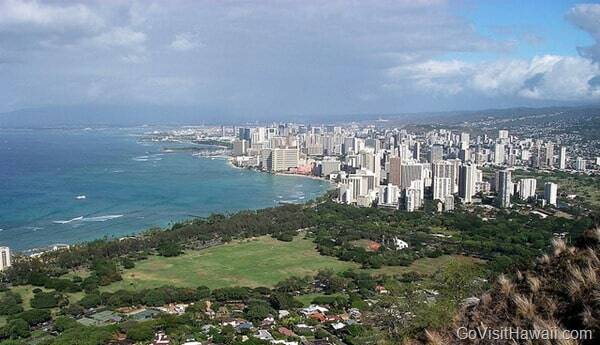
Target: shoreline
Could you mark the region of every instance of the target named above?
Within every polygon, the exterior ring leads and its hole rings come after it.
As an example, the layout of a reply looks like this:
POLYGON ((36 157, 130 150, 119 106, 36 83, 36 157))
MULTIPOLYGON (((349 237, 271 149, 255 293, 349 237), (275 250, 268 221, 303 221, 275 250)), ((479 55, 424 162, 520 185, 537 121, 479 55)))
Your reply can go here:
POLYGON ((247 170, 256 172, 269 174, 275 176, 296 177, 300 177, 327 182, 330 184, 331 188, 335 187, 336 183, 333 181, 318 176, 301 174, 290 173, 280 172, 272 172, 264 171, 259 169, 247 167, 242 167, 238 166, 233 163, 234 157, 230 156, 226 156, 227 159, 230 166, 237 169, 247 170))
MULTIPOLYGON (((38 256, 44 253, 55 251, 57 246, 59 250, 65 247, 84 245, 98 239, 104 238, 104 235, 93 239, 78 241, 74 241, 50 242, 46 244, 14 249, 14 252, 27 256, 38 256)), ((276 176, 289 176, 302 177, 331 182, 323 192, 316 194, 314 198, 310 199, 299 199, 292 203, 296 204, 303 204, 324 195, 329 191, 334 188, 335 184, 328 180, 319 177, 296 174, 274 173, 269 174, 276 176)), ((214 160, 226 160, 229 166, 236 169, 241 169, 252 170, 259 173, 265 173, 257 169, 252 169, 240 167, 233 164, 231 156, 225 155, 219 155, 217 156, 200 156, 199 158, 214 160)), ((116 235, 106 238, 109 240, 120 240, 125 238, 142 236, 145 231, 149 230, 149 228, 141 228, 120 236, 116 235)), ((180 219, 168 219, 165 224, 188 221, 194 218, 188 217, 180 219)), ((247 208, 232 212, 235 213, 253 209, 254 208, 247 208)), ((168 225, 159 227, 163 231, 169 229, 168 225)), ((284 205, 279 203, 274 207, 279 207, 284 205)), ((212 212, 211 214, 220 213, 218 212, 212 212)), ((229 212, 220 212, 224 214, 229 212)), ((264 208, 270 207, 266 205, 264 208)))

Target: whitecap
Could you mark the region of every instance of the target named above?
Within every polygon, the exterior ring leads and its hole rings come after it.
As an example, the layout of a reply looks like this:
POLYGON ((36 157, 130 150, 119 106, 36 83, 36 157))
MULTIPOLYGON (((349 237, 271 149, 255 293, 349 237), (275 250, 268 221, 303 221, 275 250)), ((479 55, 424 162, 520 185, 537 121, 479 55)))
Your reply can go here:
POLYGON ((86 199, 86 195, 79 195, 75 197, 77 198, 75 199, 82 200, 86 199))
POLYGON ((106 215, 104 216, 100 216, 85 218, 81 219, 85 222, 102 222, 118 218, 123 217, 123 215, 106 215))
POLYGON ((53 223, 60 224, 66 224, 71 223, 77 221, 83 220, 85 218, 82 216, 78 216, 80 217, 76 217, 69 220, 57 220, 53 221, 53 223))
POLYGON ((29 226, 27 227, 25 227, 25 229, 30 230, 36 231, 38 230, 42 230, 43 228, 44 227, 29 226))

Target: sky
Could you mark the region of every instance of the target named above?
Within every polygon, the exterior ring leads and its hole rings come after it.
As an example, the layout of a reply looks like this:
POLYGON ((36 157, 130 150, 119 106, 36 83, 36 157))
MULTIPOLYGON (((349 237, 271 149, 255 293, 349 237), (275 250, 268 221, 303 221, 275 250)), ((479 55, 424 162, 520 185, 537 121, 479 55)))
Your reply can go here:
POLYGON ((389 114, 409 112, 483 109, 522 106, 572 105, 597 103, 600 99, 600 4, 569 1, 447 1, 443 0, 375 1, 150 1, 62 1, 0 0, 0 112, 31 108, 78 105, 191 106, 200 111, 246 117, 315 114, 389 114))

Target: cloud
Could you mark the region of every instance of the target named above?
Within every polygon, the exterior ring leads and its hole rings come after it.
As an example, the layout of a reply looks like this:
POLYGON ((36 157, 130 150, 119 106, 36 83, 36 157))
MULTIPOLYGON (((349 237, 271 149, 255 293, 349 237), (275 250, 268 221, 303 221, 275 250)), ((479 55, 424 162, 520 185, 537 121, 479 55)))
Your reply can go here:
POLYGON ((145 33, 133 30, 127 27, 118 27, 97 36, 92 40, 96 43, 103 46, 112 46, 125 47, 140 46, 146 41, 147 37, 145 33))
POLYGON ((87 6, 80 4, 60 6, 40 3, 36 1, 12 0, 2 0, 0 3, 0 26, 4 31, 10 28, 29 29, 39 27, 46 29, 52 28, 63 30, 75 27, 83 27, 96 29, 104 25, 104 20, 90 10, 87 6))
POLYGON ((196 34, 190 33, 181 33, 176 35, 173 41, 171 42, 170 47, 175 50, 180 51, 188 51, 204 45, 199 41, 196 34))
MULTIPOLYGON (((544 54, 532 59, 518 58, 523 52, 546 47, 536 28, 523 24, 502 34, 476 25, 461 13, 462 5, 444 0, 400 1, 384 0, 373 2, 348 1, 270 2, 218 2, 210 5, 195 1, 177 1, 168 5, 156 1, 0 0, 0 105, 0 112, 8 107, 29 107, 92 102, 101 103, 208 103, 216 108, 228 107, 245 114, 385 112, 442 109, 451 104, 465 105, 475 97, 486 107, 494 106, 499 99, 517 103, 523 100, 596 100, 600 73, 588 56, 593 56, 594 46, 582 49, 582 56, 571 57, 544 54)), ((596 6, 576 6, 567 15, 567 20, 598 38, 596 6)))
POLYGON ((565 16, 567 20, 582 30, 588 32, 595 41, 594 45, 586 47, 577 47, 580 54, 595 61, 600 61, 600 4, 579 4, 570 9, 565 16))
POLYGON ((449 96, 461 93, 474 93, 489 97, 510 97, 535 100, 574 101, 600 100, 600 91, 593 80, 597 80, 600 75, 600 68, 589 59, 578 57, 546 55, 535 57, 530 60, 518 59, 511 59, 478 63, 468 63, 457 60, 446 61, 430 60, 422 63, 400 66, 389 69, 387 75, 391 82, 383 85, 385 89, 395 89, 399 84, 404 85, 408 82, 423 91, 436 93, 449 96))

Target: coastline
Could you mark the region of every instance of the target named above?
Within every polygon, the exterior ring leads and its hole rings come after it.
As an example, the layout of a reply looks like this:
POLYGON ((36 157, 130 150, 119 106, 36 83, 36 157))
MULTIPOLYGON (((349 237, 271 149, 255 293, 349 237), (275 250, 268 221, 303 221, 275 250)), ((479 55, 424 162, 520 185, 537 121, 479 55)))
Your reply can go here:
MULTIPOLYGON (((44 252, 50 252, 59 248, 82 245, 104 237, 113 240, 130 237, 136 237, 141 235, 150 228, 133 226, 126 231, 120 231, 123 229, 118 229, 114 234, 98 233, 94 238, 82 239, 73 238, 73 240, 58 237, 56 238, 49 234, 46 238, 49 242, 41 241, 37 241, 40 243, 33 243, 21 245, 6 243, 15 249, 13 250, 23 255, 30 255, 32 254, 39 255, 44 252)), ((301 204, 322 196, 333 188, 333 184, 326 186, 323 184, 319 189, 321 191, 313 194, 310 199, 299 199, 292 203, 301 204)), ((225 155, 217 155, 213 156, 196 156, 194 157, 213 160, 226 160, 228 165, 233 168, 244 169, 232 163, 231 156, 225 155)), ((247 210, 254 209, 255 204, 251 199, 247 201, 247 206, 242 209, 228 211, 224 210, 211 212, 210 214, 219 213, 235 213, 247 210)), ((328 181, 319 177, 294 174, 284 174, 278 173, 271 175, 284 176, 307 177, 316 180, 328 181)), ((182 218, 170 218, 163 223, 169 224, 181 221, 186 221, 191 219, 189 216, 182 218)), ((119 224, 113 225, 106 223, 104 227, 108 232, 112 227, 120 228, 119 224)), ((302 190, 312 190, 307 186, 298 188, 302 190)), ((275 208, 283 205, 278 203, 275 198, 275 208)), ((159 227, 163 230, 168 229, 168 225, 159 227)), ((248 169, 257 172, 263 172, 256 169, 248 169)), ((265 205, 258 209, 273 206, 265 205)))
POLYGON ((254 171, 261 173, 265 173, 276 176, 296 177, 300 177, 327 182, 331 185, 328 189, 335 188, 336 182, 318 176, 301 174, 290 173, 280 172, 269 172, 254 168, 246 167, 241 167, 234 164, 234 157, 230 156, 226 156, 227 159, 230 166, 237 169, 242 169, 254 171))

